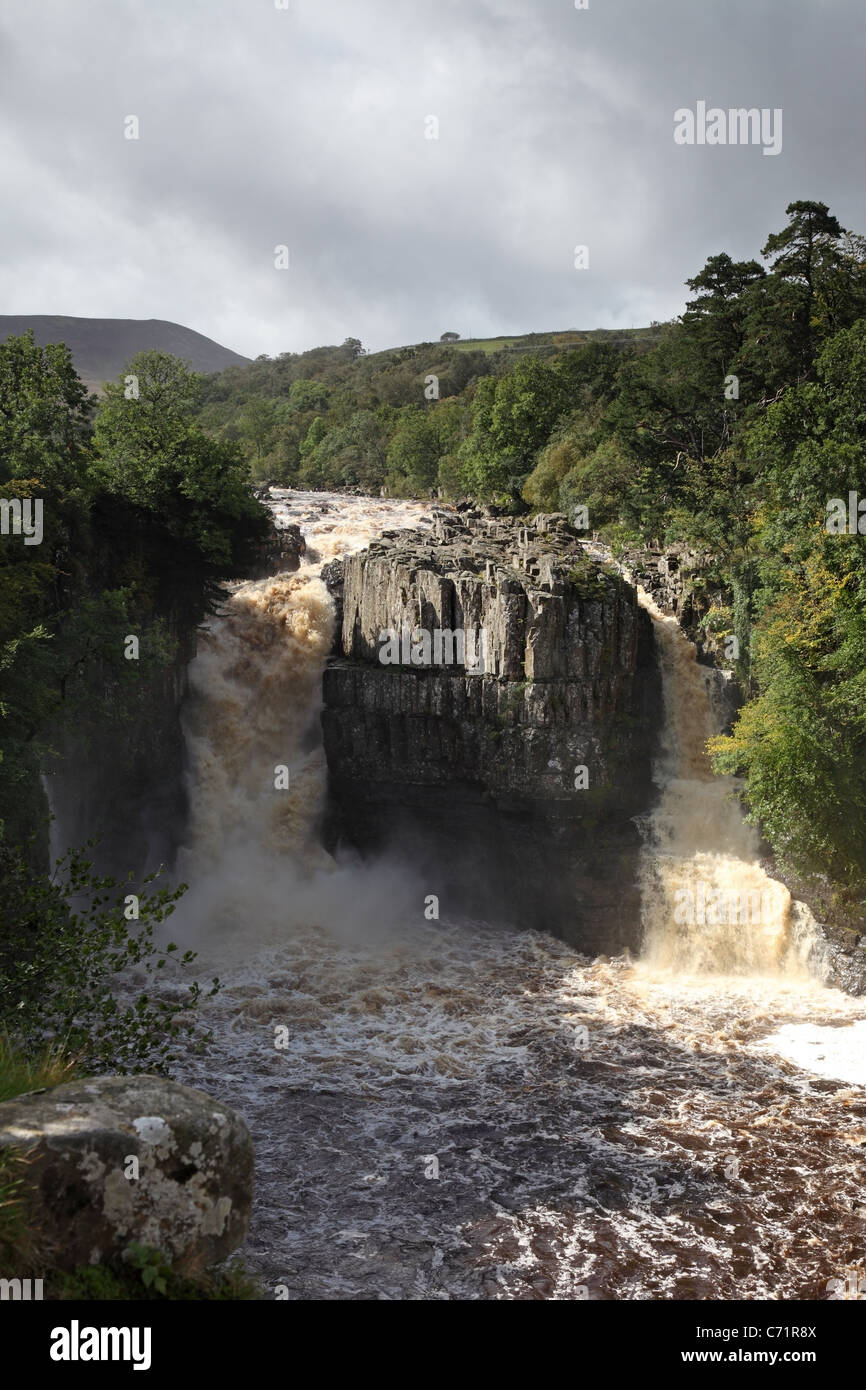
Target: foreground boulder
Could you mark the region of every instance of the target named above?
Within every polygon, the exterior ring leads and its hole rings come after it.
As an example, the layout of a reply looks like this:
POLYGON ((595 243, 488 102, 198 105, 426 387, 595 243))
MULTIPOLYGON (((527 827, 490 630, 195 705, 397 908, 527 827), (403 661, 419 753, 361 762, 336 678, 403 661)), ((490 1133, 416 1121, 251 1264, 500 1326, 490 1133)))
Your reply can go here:
POLYGON ((101 1077, 27 1094, 0 1104, 0 1151, 10 1147, 28 1155, 24 1173, 31 1216, 55 1267, 67 1270, 83 1264, 117 1264, 129 1243, 138 1242, 159 1250, 179 1273, 192 1274, 224 1259, 245 1239, 249 1223, 253 1186, 253 1148, 247 1125, 235 1111, 197 1090, 157 1076, 101 1077))

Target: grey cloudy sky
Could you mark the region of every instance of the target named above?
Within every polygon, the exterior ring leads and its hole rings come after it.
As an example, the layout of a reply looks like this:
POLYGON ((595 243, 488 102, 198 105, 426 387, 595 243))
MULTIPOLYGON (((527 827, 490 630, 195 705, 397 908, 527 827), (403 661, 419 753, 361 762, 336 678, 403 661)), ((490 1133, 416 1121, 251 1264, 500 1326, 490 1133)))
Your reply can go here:
POLYGON ((248 355, 294 351, 356 335, 371 349, 434 338, 447 329, 474 335, 648 323, 681 311, 685 281, 716 251, 755 257, 769 232, 784 226, 786 203, 803 197, 826 201, 845 226, 866 233, 862 0, 593 0, 581 11, 570 0, 286 0, 152 0, 4 0, 0 16, 0 312, 172 319, 248 355), (701 100, 710 106, 783 108, 783 147, 775 158, 755 146, 677 146, 673 112, 701 100), (589 246, 590 270, 574 269, 574 247, 589 246), (273 267, 277 244, 289 246, 290 269, 273 267), (140 118, 140 139, 123 138, 127 115, 140 118), (428 115, 439 118, 439 140, 424 138, 428 115))

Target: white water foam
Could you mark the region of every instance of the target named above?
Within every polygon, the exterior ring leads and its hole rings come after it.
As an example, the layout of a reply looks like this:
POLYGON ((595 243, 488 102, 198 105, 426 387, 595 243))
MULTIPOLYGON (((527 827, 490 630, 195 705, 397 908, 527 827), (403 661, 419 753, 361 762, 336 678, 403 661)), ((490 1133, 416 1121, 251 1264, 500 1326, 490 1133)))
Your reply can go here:
POLYGON ((862 1237, 861 1197, 866 1098, 849 1069, 866 1021, 865 1005, 826 988, 809 971, 815 933, 759 868, 755 840, 726 786, 711 779, 703 748, 713 727, 703 677, 671 621, 654 613, 666 674, 666 740, 643 871, 648 948, 644 961, 591 961, 560 940, 480 922, 427 922, 423 915, 424 887, 396 865, 333 864, 315 844, 325 778, 318 726, 319 677, 331 639, 330 599, 315 573, 322 562, 387 530, 424 521, 424 504, 274 493, 276 513, 303 526, 309 552, 299 573, 238 587, 197 658, 188 720, 192 817, 184 871, 192 885, 174 922, 201 951, 202 976, 219 972, 224 989, 202 1006, 214 1037, 205 1055, 185 1062, 179 1076, 237 1106, 252 1126, 257 1152, 257 1206, 245 1256, 269 1286, 286 1285, 292 1298, 821 1298, 862 1237), (676 923, 676 892, 704 881, 717 892, 765 891, 777 914, 767 923, 676 923), (272 789, 276 762, 292 769, 291 795, 272 789))

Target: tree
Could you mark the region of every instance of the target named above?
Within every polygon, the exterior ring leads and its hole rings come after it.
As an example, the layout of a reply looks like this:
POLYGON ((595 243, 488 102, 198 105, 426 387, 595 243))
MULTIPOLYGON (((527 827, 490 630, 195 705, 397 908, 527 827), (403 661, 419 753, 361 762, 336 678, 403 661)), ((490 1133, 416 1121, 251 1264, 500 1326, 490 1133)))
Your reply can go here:
POLYGON ((799 201, 787 205, 788 224, 782 231, 769 236, 761 254, 766 258, 772 258, 771 267, 773 276, 793 291, 794 319, 793 347, 800 375, 807 375, 812 365, 814 354, 814 334, 813 313, 816 297, 819 266, 822 279, 835 275, 842 265, 842 254, 838 246, 844 230, 823 202, 799 201))
POLYGON ((756 260, 735 262, 728 254, 723 253, 709 258, 699 274, 686 282, 695 295, 687 304, 682 320, 696 359, 712 373, 711 388, 720 395, 722 382, 734 369, 734 365, 743 346, 746 321, 750 306, 748 292, 753 285, 765 278, 766 272, 756 260))
POLYGON ((749 433, 749 452, 762 460, 762 477, 768 503, 764 536, 765 547, 771 555, 778 555, 794 538, 824 520, 828 499, 847 496, 849 489, 863 492, 866 475, 866 320, 862 320, 828 340, 816 361, 816 381, 802 383, 768 408, 765 417, 749 433))
POLYGON ((449 330, 441 335, 440 340, 442 342, 452 343, 460 340, 460 334, 449 330))
POLYGON ((723 399, 723 382, 715 367, 696 356, 689 328, 681 324, 666 328, 655 350, 624 365, 621 375, 619 393, 608 412, 608 423, 654 473, 653 491, 666 506, 675 499, 683 479, 678 474, 677 457, 683 454, 700 460, 727 444, 729 435, 723 399))
POLYGON ((151 874, 132 897, 113 879, 96 876, 83 851, 70 852, 61 859, 52 875, 37 874, 18 851, 0 843, 0 871, 5 888, 0 904, 0 1028, 23 1053, 38 1053, 50 1037, 91 1070, 165 1071, 196 1034, 196 1022, 182 1016, 196 1007, 202 992, 197 981, 188 986, 185 996, 159 999, 141 991, 123 1000, 118 989, 131 968, 139 970, 148 982, 170 973, 173 962, 183 970, 196 959, 191 951, 174 956, 177 949, 170 941, 161 949, 153 938, 155 930, 171 913, 186 887, 150 889, 155 877, 151 874), (137 918, 127 917, 134 901, 137 918))
POLYGON ((866 538, 858 532, 834 534, 826 530, 826 507, 832 497, 848 500, 849 490, 859 493, 866 470, 866 320, 830 338, 816 359, 816 378, 787 391, 748 435, 748 449, 760 462, 761 508, 755 520, 762 583, 752 644, 752 673, 757 695, 744 706, 731 737, 714 744, 718 771, 744 773, 747 803, 778 851, 796 868, 826 872, 861 896, 866 890, 862 853, 866 822, 866 538))
POLYGON ((92 488, 88 473, 92 400, 75 372, 70 353, 63 344, 37 347, 31 332, 0 344, 0 480, 3 495, 42 509, 41 543, 26 547, 20 539, 0 537, 0 834, 24 839, 46 811, 38 777, 44 750, 36 735, 57 707, 58 652, 53 630, 57 612, 81 578, 82 556, 87 550, 87 507, 92 488))
POLYGON ((391 495, 422 497, 428 495, 436 483, 440 456, 438 432, 431 413, 411 408, 404 409, 388 447, 386 484, 391 495))
POLYGON ((556 362, 554 369, 561 376, 567 392, 569 405, 585 410, 602 403, 606 404, 613 399, 616 393, 619 374, 625 362, 630 360, 632 354, 604 341, 592 341, 566 353, 556 362))
POLYGON ((249 470, 237 445, 206 435, 195 419, 200 397, 200 380, 175 357, 154 351, 139 353, 127 366, 120 381, 107 384, 93 434, 97 455, 93 472, 106 493, 124 498, 138 508, 155 516, 170 536, 193 545, 206 564, 227 575, 249 564, 256 543, 266 536, 269 524, 267 514, 251 494, 249 470))
POLYGON ((535 357, 529 356, 518 362, 514 369, 497 383, 494 402, 490 415, 490 433, 495 446, 515 458, 521 471, 527 472, 532 465, 536 452, 545 444, 556 421, 569 405, 567 384, 562 374, 535 357))
POLYGON ((790 219, 786 228, 769 236, 762 251, 764 258, 775 256, 771 267, 774 274, 799 281, 807 290, 810 304, 814 288, 814 270, 819 239, 827 237, 834 241, 842 236, 844 230, 823 202, 799 201, 787 205, 786 212, 790 219))
POLYGON ((299 479, 314 487, 361 487, 373 491, 377 490, 385 480, 387 445, 394 413, 389 407, 380 407, 377 411, 365 410, 355 411, 346 422, 329 429, 321 416, 315 421, 301 447, 302 462, 299 479))
POLYGON ((306 379, 298 379, 292 383, 289 395, 289 406, 292 412, 303 413, 314 411, 320 413, 327 409, 331 395, 331 388, 319 381, 306 379))
POLYGON ((484 377, 478 382, 472 404, 472 428, 460 451, 466 465, 466 475, 479 497, 486 499, 502 495, 517 498, 525 478, 534 465, 536 453, 547 442, 554 424, 568 407, 570 394, 567 380, 554 368, 534 357, 526 357, 502 378, 484 377))
POLYGON ((469 433, 459 449, 460 470, 449 469, 449 482, 452 487, 458 476, 462 485, 481 499, 488 500, 498 492, 506 490, 512 470, 509 460, 502 460, 498 455, 492 428, 492 414, 496 397, 497 379, 492 376, 485 376, 478 381, 471 405, 471 425, 469 433))
POLYGON ((13 478, 32 479, 39 488, 67 493, 82 484, 87 459, 93 401, 75 371, 70 353, 63 343, 37 347, 32 331, 0 344, 0 483, 13 478))
POLYGON ((832 554, 826 537, 818 527, 812 529, 810 550, 801 563, 785 573, 780 594, 763 615, 754 635, 753 669, 761 693, 743 707, 731 736, 715 740, 712 746, 717 772, 744 774, 747 803, 785 862, 797 869, 832 874, 836 882, 862 898, 866 890, 862 850, 866 833, 866 586, 863 581, 865 544, 862 537, 838 537, 832 554))
POLYGON ((525 482, 522 494, 525 501, 536 510, 546 512, 558 511, 560 506, 560 488, 566 477, 575 473, 582 457, 574 440, 566 438, 550 443, 541 453, 536 466, 525 482))
POLYGON ((460 396, 450 396, 431 403, 426 412, 436 431, 438 452, 440 458, 457 452, 468 431, 470 423, 469 411, 466 402, 460 396))

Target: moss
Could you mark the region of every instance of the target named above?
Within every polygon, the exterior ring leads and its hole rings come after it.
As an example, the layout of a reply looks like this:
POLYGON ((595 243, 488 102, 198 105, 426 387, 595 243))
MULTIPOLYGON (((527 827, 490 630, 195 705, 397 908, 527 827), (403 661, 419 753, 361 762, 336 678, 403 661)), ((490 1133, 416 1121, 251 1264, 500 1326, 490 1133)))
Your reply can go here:
POLYGON ((526 680, 518 682, 511 682, 506 688, 501 710, 492 718, 499 729, 504 729, 510 725, 519 722, 519 715, 522 710, 526 691, 531 683, 526 680))
POLYGON ((585 556, 567 572, 566 577, 569 583, 579 594, 583 598, 593 600, 605 598, 607 591, 607 581, 605 575, 585 556))

